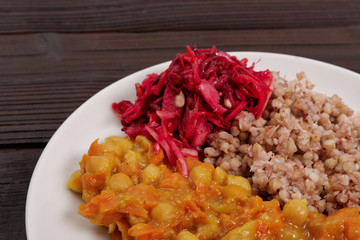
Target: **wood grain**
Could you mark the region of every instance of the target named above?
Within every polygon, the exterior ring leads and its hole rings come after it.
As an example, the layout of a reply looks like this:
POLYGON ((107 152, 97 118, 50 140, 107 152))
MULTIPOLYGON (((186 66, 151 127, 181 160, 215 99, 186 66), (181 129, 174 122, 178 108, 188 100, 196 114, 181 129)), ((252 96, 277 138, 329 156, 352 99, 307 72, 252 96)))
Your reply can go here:
POLYGON ((360 23, 360 2, 347 0, 340 1, 332 0, 305 0, 281 1, 277 0, 215 1, 184 1, 166 0, 154 1, 138 0, 134 1, 102 0, 53 1, 41 0, 30 1, 24 0, 6 1, 1 5, 0 18, 0 32, 7 33, 55 31, 68 32, 109 31, 143 32, 162 31, 171 31, 237 29, 259 29, 343 26, 360 23))
POLYGON ((25 147, 19 148, 0 148, 0 210, 1 214, 0 221, 0 239, 26 239, 25 232, 25 204, 28 185, 33 170, 42 150, 41 148, 25 147))
POLYGON ((197 43, 198 47, 210 47, 215 44, 219 49, 227 51, 260 51, 277 52, 302 56, 312 58, 331 63, 360 72, 360 26, 310 29, 220 31, 182 32, 129 33, 97 33, 77 34, 49 33, 0 36, 0 73, 0 84, 2 85, 0 97, 0 144, 46 143, 63 121, 79 106, 94 94, 111 83, 125 76, 143 68, 172 59, 176 53, 185 51, 185 45, 197 43))

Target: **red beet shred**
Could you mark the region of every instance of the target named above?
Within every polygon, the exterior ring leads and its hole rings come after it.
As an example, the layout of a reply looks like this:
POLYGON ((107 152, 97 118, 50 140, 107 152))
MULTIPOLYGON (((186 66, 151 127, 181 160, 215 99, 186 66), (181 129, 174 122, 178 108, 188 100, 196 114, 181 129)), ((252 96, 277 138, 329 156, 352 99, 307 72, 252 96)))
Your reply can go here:
POLYGON ((120 116, 124 131, 131 139, 139 135, 143 135, 155 141, 155 150, 162 148, 165 152, 170 164, 175 167, 178 162, 183 176, 189 176, 185 157, 189 156, 196 157, 204 144, 210 133, 222 130, 229 130, 231 122, 240 111, 245 110, 253 113, 257 119, 261 116, 274 89, 274 82, 270 70, 254 72, 254 65, 247 67, 247 59, 239 60, 235 57, 221 51, 217 52, 216 48, 204 49, 191 48, 187 46, 188 53, 178 54, 167 69, 159 75, 151 74, 140 84, 136 84, 137 99, 134 103, 127 101, 122 101, 118 103, 113 103, 112 107, 120 116))

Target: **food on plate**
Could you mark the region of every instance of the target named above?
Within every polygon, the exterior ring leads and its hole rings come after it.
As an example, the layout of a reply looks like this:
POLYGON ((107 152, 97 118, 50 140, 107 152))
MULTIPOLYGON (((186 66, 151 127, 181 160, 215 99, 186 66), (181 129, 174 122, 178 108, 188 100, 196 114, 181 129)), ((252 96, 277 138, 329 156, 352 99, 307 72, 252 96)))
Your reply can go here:
POLYGON ((330 216, 308 211, 306 199, 292 199, 281 209, 278 200, 265 201, 253 193, 249 181, 243 177, 227 174, 223 169, 190 157, 186 158, 189 174, 188 178, 184 177, 175 169, 171 168, 165 158, 162 150, 157 151, 152 142, 143 136, 137 136, 134 141, 126 137, 108 137, 101 143, 94 141, 80 162, 80 169, 72 174, 67 184, 69 188, 81 194, 85 202, 79 206, 79 213, 95 224, 107 227, 112 240, 131 239, 166 239, 189 240, 221 239, 225 240, 240 239, 360 239, 360 216, 357 208, 344 208, 330 216))
POLYGON ((205 161, 221 167, 229 173, 243 176, 249 179, 255 192, 265 198, 277 198, 282 205, 292 199, 302 198, 307 200, 310 210, 331 214, 343 207, 355 207, 360 210, 360 114, 353 115, 353 110, 346 106, 337 95, 329 97, 312 90, 313 86, 303 73, 298 74, 297 79, 292 81, 287 81, 281 78, 278 73, 273 73, 275 82, 275 88, 262 117, 257 119, 252 113, 243 110, 234 120, 230 131, 226 132, 222 131, 210 134, 208 141, 208 146, 204 151, 206 156, 205 161))
POLYGON ((136 83, 137 100, 133 103, 126 100, 113 104, 113 108, 119 115, 122 120, 123 131, 132 138, 138 135, 146 136, 156 142, 164 151, 168 158, 171 165, 174 166, 179 162, 183 176, 187 176, 188 172, 185 160, 186 156, 198 157, 210 133, 230 129, 231 122, 237 114, 243 110, 250 112, 257 118, 261 116, 271 95, 274 85, 273 77, 269 70, 263 71, 254 71, 254 65, 247 67, 247 59, 239 60, 222 51, 217 52, 216 48, 206 49, 200 49, 187 47, 188 53, 178 54, 167 69, 159 75, 151 74, 141 83, 136 83))
POLYGON ((159 75, 151 74, 141 83, 136 83, 137 98, 134 103, 126 100, 112 104, 113 108, 120 118, 127 137, 107 137, 102 144, 95 140, 80 162, 80 169, 72 174, 67 184, 70 189, 81 194, 86 203, 79 205, 79 213, 95 224, 107 227, 112 240, 129 239, 200 239, 360 239, 360 115, 354 115, 352 109, 345 105, 337 95, 329 97, 312 90, 313 86, 303 73, 299 73, 296 80, 287 82, 276 72, 254 70, 254 64, 248 67, 246 59, 240 60, 216 49, 201 49, 187 47, 187 54, 178 54, 165 71, 159 75))

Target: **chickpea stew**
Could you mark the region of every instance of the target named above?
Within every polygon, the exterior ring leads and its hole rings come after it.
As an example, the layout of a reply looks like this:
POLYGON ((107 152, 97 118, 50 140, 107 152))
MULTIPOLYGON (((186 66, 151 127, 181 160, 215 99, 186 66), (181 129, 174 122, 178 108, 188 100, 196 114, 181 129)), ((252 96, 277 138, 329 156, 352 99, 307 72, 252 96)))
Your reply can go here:
POLYGON ((178 239, 176 240, 215 239, 231 240, 240 239, 360 239, 360 214, 356 208, 343 208, 330 216, 308 211, 306 199, 294 199, 290 201, 281 209, 278 200, 265 201, 260 197, 253 194, 249 181, 241 176, 228 175, 222 168, 187 157, 187 163, 189 167, 189 178, 183 177, 177 169, 171 169, 166 164, 162 150, 155 152, 151 141, 142 136, 137 136, 133 142, 127 137, 114 137, 105 138, 104 143, 99 144, 97 140, 93 142, 91 146, 80 162, 80 169, 72 174, 67 184, 70 189, 81 194, 85 202, 79 206, 79 214, 89 219, 92 223, 108 228, 111 240, 178 239))

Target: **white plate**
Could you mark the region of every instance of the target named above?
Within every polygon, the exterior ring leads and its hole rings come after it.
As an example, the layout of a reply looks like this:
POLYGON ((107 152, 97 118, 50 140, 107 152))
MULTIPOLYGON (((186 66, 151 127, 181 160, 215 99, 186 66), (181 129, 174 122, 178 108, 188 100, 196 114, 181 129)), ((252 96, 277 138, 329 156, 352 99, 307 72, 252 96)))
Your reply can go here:
MULTIPOLYGON (((135 93, 134 83, 143 81, 147 74, 160 73, 168 67, 169 62, 158 64, 133 74, 118 81, 99 92, 81 106, 64 122, 51 139, 44 150, 37 164, 32 177, 28 192, 26 207, 26 232, 29 240, 82 240, 109 239, 106 230, 92 224, 86 219, 77 214, 77 207, 82 201, 80 195, 71 192, 65 185, 71 173, 79 167, 78 163, 93 141, 98 138, 102 139, 112 135, 122 135, 120 122, 111 109, 111 103, 126 99, 135 99, 135 93)), ((235 55, 240 59, 245 57, 249 59, 249 63, 260 61, 256 65, 257 70, 269 69, 279 71, 281 76, 285 76, 289 80, 293 80, 298 72, 304 71, 310 79, 316 86, 316 90, 331 95, 336 93, 350 106, 356 109, 360 109, 360 74, 329 64, 305 58, 280 54, 256 52, 232 52, 231 55, 235 55)))

